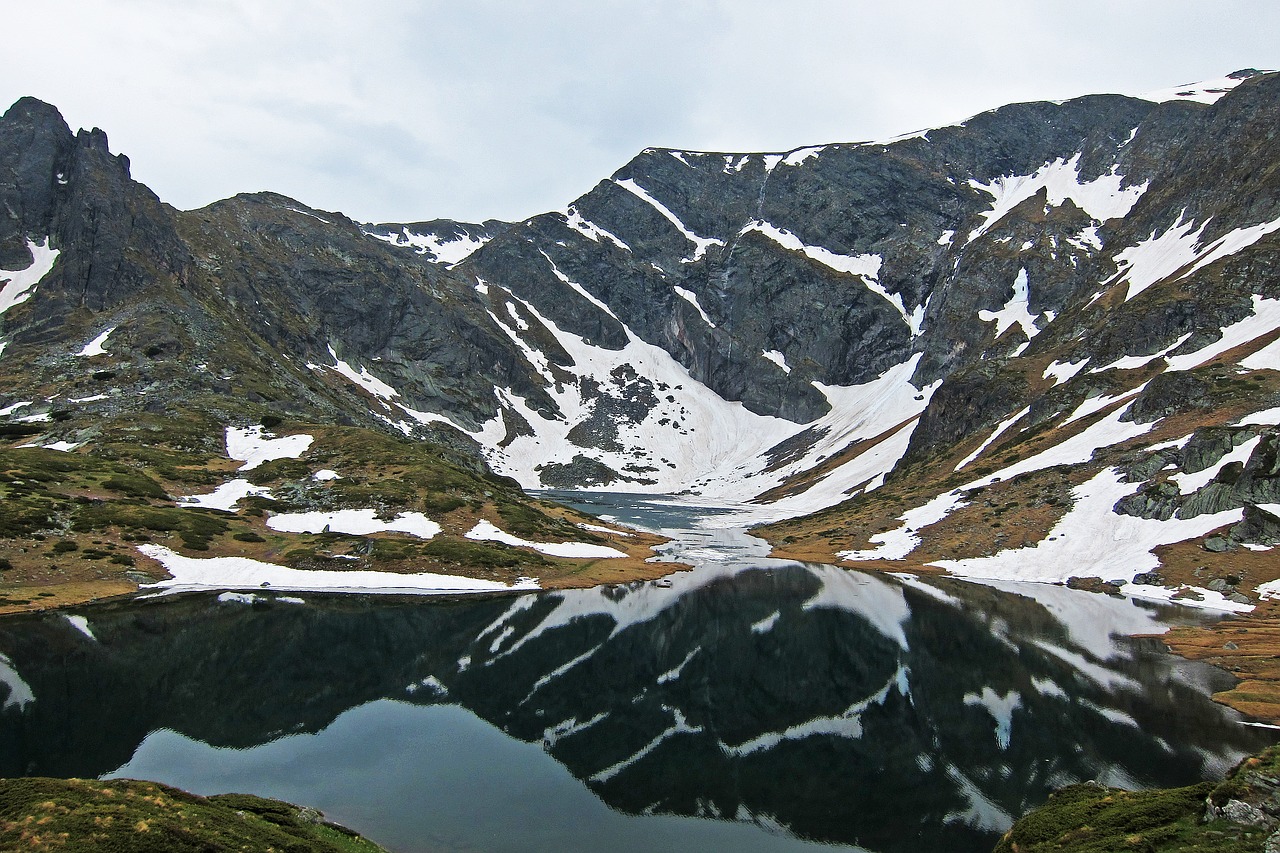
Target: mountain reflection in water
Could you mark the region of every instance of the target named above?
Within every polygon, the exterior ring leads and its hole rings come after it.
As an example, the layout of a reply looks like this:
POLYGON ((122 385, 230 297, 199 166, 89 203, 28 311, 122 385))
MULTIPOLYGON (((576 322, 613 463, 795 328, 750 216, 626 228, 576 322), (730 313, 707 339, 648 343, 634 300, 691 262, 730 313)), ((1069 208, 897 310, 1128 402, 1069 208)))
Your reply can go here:
MULTIPOLYGON (((81 625, 61 614, 0 620, 0 771, 5 775, 95 776, 114 773, 169 782, 203 793, 238 789, 311 804, 396 850, 805 849, 820 841, 880 851, 987 850, 1012 819, 1065 783, 1089 779, 1131 786, 1188 784, 1215 775, 1273 738, 1207 698, 1231 682, 1224 673, 1168 656, 1159 641, 1125 639, 1195 614, 1056 587, 995 588, 942 578, 899 578, 751 557, 749 541, 732 557, 656 583, 459 601, 307 597, 307 604, 281 603, 265 593, 253 605, 198 596, 86 607, 81 625)), ((673 548, 711 547, 692 536, 673 548)))

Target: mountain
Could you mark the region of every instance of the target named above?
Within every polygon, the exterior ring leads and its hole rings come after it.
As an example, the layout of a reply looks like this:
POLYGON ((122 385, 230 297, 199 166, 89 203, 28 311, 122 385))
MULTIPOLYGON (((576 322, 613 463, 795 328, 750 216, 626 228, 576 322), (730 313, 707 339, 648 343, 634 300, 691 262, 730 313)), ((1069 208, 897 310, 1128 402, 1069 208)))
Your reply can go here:
POLYGON ((1164 586, 1221 587, 1185 594, 1240 607, 1277 574, 1264 550, 1280 539, 1276 425, 1280 423, 1280 292, 1277 287, 1280 74, 1247 70, 1203 87, 1186 86, 1152 99, 1108 95, 1001 107, 958 124, 882 141, 830 144, 771 154, 646 150, 565 208, 520 222, 365 224, 270 193, 237 196, 194 211, 176 211, 130 178, 127 158, 111 154, 102 130, 72 133, 52 106, 23 98, 0 119, 0 268, 0 388, 0 412, 25 443, 88 453, 107 424, 139 416, 202 421, 204 453, 217 453, 222 429, 278 421, 375 431, 448 448, 452 459, 477 458, 524 487, 600 487, 750 501, 742 520, 778 522, 764 532, 788 554, 813 558, 939 565, 962 575, 1056 580, 1087 574, 1156 596, 1164 586))

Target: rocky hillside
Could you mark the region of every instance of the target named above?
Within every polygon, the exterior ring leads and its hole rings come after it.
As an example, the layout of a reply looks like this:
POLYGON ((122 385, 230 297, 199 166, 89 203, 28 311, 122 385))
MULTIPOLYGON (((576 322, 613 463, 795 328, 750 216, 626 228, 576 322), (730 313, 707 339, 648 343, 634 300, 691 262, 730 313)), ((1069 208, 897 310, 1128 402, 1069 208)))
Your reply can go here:
POLYGON ((1263 578, 1251 559, 1280 536, 1276 425, 1280 422, 1280 291, 1277 284, 1280 74, 1241 71, 1208 92, 1185 88, 1148 99, 1106 95, 1003 107, 951 126, 882 141, 826 145, 773 154, 647 150, 563 209, 520 222, 365 224, 270 193, 239 196, 190 212, 173 210, 136 182, 100 130, 72 134, 53 107, 25 98, 0 118, 0 195, 9 214, 0 227, 0 302, 0 416, 20 443, 87 453, 105 420, 200 415, 217 427, 244 429, 268 418, 381 431, 475 455, 525 487, 602 487, 750 501, 744 521, 777 521, 822 511, 769 532, 795 555, 935 564, 964 575, 1063 580, 1066 571, 1151 589, 1180 584, 1203 565, 1173 553, 1165 578, 1151 549, 1191 541, 1223 556, 1195 596, 1245 606, 1263 578))

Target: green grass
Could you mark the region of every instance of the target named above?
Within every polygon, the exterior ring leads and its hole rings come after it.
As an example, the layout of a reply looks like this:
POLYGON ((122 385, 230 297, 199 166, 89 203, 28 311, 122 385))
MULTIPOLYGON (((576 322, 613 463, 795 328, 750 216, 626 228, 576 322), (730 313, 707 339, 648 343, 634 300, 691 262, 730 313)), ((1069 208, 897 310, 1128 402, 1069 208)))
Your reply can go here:
POLYGON ((147 781, 22 778, 0 780, 0 848, 7 850, 43 849, 113 853, 205 853, 209 851, 280 851, 284 853, 375 853, 383 849, 345 828, 325 822, 318 812, 277 801, 236 793, 205 798, 147 781))
POLYGON ((512 568, 520 566, 532 566, 545 565, 548 561, 540 555, 497 543, 479 542, 441 535, 420 548, 422 554, 446 565, 450 564, 491 568, 512 568))
POLYGON ((1224 820, 1204 822, 1206 798, 1221 806, 1231 799, 1253 800, 1258 790, 1269 793, 1268 783, 1280 768, 1280 747, 1272 747, 1242 763, 1220 784, 1208 782, 1182 788, 1129 791, 1088 783, 1069 786, 1052 794, 1048 802, 1023 816, 999 842, 994 853, 1179 853, 1260 853, 1271 830, 1234 824, 1224 820), (1254 790, 1254 782, 1263 780, 1262 788, 1254 790))

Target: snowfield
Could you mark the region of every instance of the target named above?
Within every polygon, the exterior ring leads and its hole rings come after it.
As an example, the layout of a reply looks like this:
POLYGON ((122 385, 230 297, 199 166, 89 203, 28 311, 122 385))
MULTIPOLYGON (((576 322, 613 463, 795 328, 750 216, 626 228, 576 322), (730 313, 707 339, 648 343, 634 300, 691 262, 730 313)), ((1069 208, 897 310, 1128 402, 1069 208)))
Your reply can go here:
POLYGON ((347 571, 299 570, 242 557, 191 558, 159 545, 142 545, 137 548, 142 554, 159 562, 174 577, 142 587, 162 594, 213 589, 232 590, 251 590, 270 588, 278 590, 400 594, 440 594, 538 589, 536 579, 523 579, 510 586, 502 583, 434 573, 401 574, 389 572, 353 570, 347 571))

